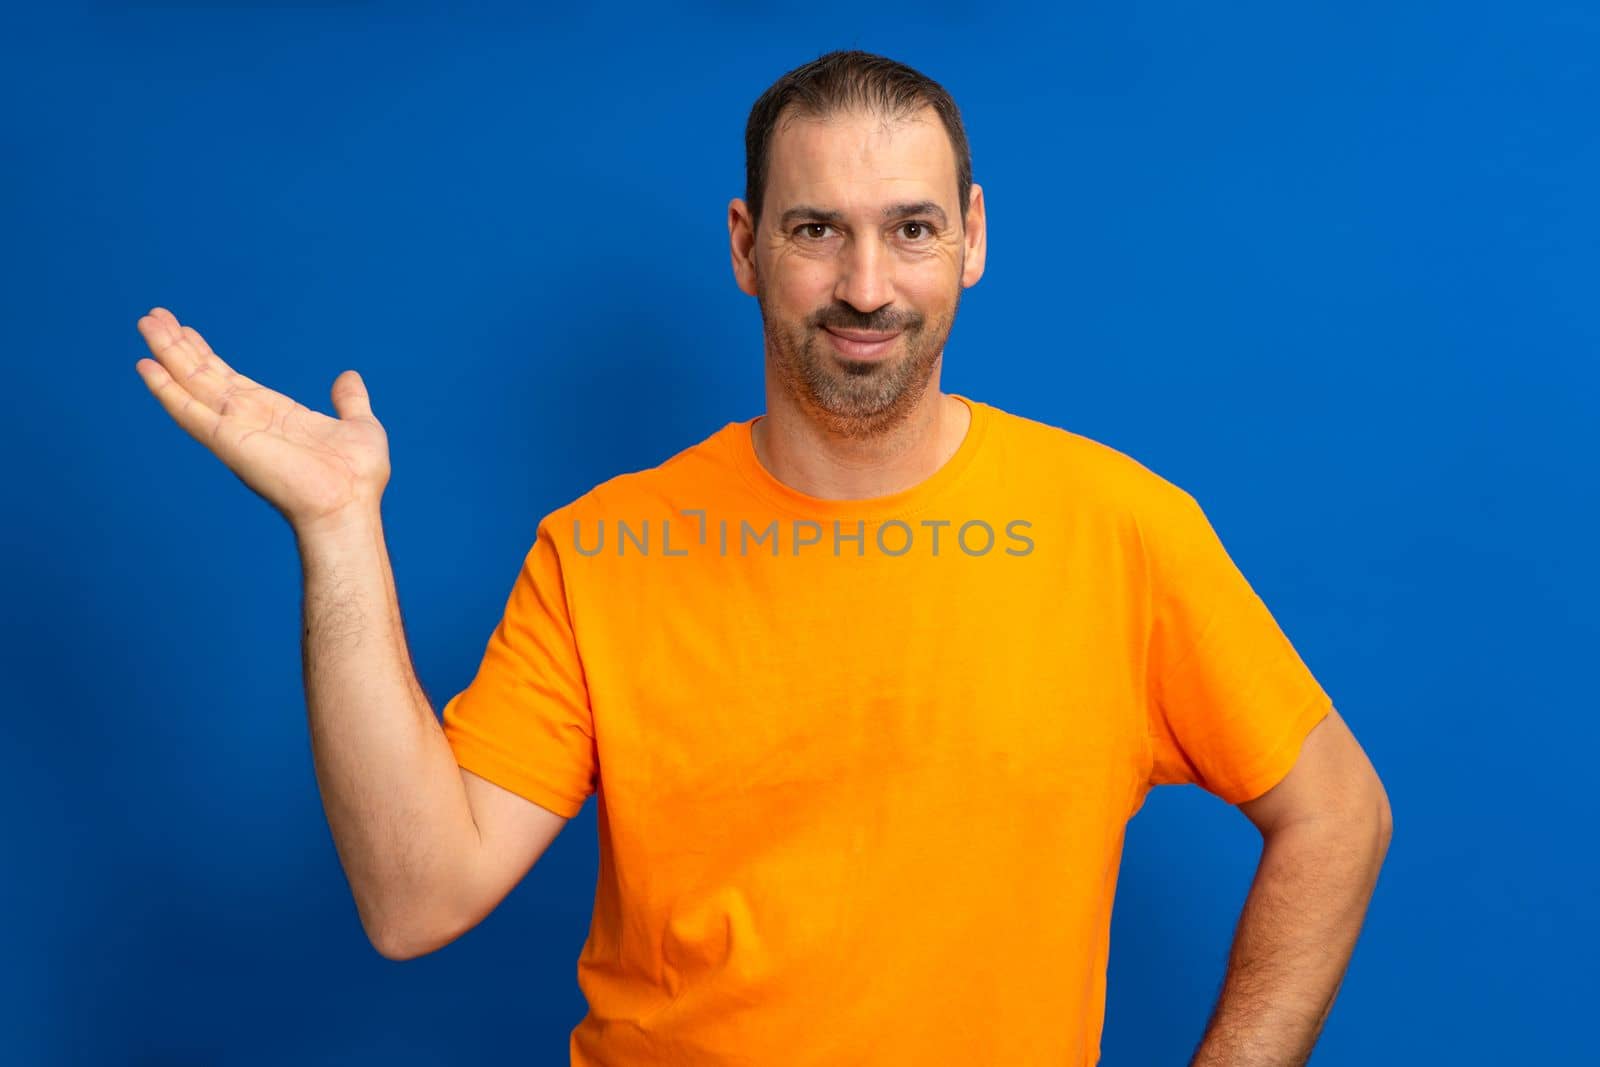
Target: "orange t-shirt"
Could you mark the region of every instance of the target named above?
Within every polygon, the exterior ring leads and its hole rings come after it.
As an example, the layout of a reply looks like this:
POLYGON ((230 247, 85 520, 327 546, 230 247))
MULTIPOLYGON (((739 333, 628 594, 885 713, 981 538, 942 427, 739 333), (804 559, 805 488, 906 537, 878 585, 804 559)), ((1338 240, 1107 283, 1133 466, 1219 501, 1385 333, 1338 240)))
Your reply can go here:
POLYGON ((962 396, 973 417, 957 453, 914 488, 870 500, 815 499, 777 481, 754 454, 749 420, 731 423, 655 468, 612 478, 542 520, 474 680, 443 708, 444 731, 462 767, 568 818, 597 794, 600 865, 592 920, 576 973, 589 1010, 569 1038, 576 1067, 631 1065, 1096 1064, 1103 1021, 1110 918, 1126 823, 1155 784, 1193 783, 1235 804, 1278 783, 1332 702, 1224 549, 1195 499, 1117 449, 962 396))

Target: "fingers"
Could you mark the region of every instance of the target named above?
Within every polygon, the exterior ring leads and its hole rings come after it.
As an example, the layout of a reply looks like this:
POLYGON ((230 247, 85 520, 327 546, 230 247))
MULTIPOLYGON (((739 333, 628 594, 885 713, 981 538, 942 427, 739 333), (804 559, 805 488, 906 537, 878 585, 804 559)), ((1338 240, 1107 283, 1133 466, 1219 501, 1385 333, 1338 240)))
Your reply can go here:
POLYGON ((186 390, 175 380, 163 364, 151 359, 145 358, 137 361, 136 368, 147 386, 171 417, 187 432, 198 441, 210 447, 221 417, 186 390))
POLYGON ((220 412, 228 395, 243 388, 260 387, 258 383, 236 372, 223 361, 193 327, 182 325, 168 309, 157 307, 138 321, 138 328, 155 358, 180 387, 215 412, 220 412))
POLYGON ((181 381, 191 376, 200 366, 201 358, 191 343, 185 344, 186 339, 176 317, 167 309, 156 307, 139 319, 136 325, 152 353, 170 374, 181 381))
MULTIPOLYGON (((189 325, 182 325, 177 327, 182 336, 201 360, 215 363, 221 372, 251 385, 258 384, 230 367, 211 347, 198 330, 189 325)), ((172 324, 178 324, 175 316, 163 309, 155 309, 164 312, 165 316, 171 318, 172 324)))

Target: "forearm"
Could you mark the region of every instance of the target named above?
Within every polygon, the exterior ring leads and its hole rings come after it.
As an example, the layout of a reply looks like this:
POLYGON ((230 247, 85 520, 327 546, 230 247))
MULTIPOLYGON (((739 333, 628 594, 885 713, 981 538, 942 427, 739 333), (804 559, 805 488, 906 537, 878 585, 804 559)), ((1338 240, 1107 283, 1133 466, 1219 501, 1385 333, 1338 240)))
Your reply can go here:
POLYGON ((1329 1014, 1358 937, 1388 844, 1388 831, 1377 818, 1367 821, 1295 824, 1268 835, 1234 938, 1223 989, 1190 1067, 1298 1067, 1305 1064, 1329 1014))
POLYGON ((369 940, 386 954, 403 952, 413 931, 434 926, 475 863, 478 835, 457 763, 418 680, 406 645, 395 584, 376 505, 340 528, 296 532, 305 579, 303 610, 303 668, 315 773, 335 845, 369 940))

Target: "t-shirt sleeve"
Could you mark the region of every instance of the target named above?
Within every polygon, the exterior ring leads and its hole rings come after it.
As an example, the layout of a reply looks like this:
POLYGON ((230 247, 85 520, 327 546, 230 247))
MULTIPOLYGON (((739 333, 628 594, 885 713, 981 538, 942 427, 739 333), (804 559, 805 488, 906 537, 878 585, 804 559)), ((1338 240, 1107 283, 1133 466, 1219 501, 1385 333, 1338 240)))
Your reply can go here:
POLYGON ((588 692, 569 611, 567 594, 550 518, 545 517, 511 590, 502 617, 490 637, 477 673, 467 688, 450 699, 442 709, 443 730, 460 766, 566 818, 574 817, 596 787, 598 764, 588 692))
POLYGON ((1333 706, 1331 700, 1224 547, 1195 497, 1168 482, 1139 520, 1150 593, 1147 657, 1148 729, 1152 753, 1150 785, 1195 784, 1234 805, 1253 799, 1280 782, 1294 765, 1305 737, 1333 706))

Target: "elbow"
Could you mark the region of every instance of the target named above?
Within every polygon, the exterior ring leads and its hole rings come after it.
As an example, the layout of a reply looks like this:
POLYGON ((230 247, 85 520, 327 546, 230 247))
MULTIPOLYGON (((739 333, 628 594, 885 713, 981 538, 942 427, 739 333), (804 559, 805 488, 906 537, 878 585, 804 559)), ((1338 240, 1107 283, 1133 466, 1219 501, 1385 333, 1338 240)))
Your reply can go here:
POLYGON ((392 935, 381 937, 368 936, 370 942, 379 955, 388 960, 399 962, 414 959, 432 952, 443 946, 444 942, 432 943, 408 937, 392 935))
POLYGON ((375 936, 369 933, 368 939, 379 955, 388 960, 399 962, 415 958, 423 953, 415 951, 413 943, 404 938, 392 935, 375 936))
POLYGON ((452 939, 431 938, 420 936, 414 931, 401 928, 389 928, 377 933, 368 931, 368 939, 379 955, 388 960, 399 962, 414 959, 431 953, 442 947, 452 939))
POLYGON ((1393 833, 1393 818, 1388 796, 1381 783, 1375 783, 1375 813, 1369 825, 1374 828, 1370 831, 1375 864, 1381 866, 1386 859, 1393 833))
POLYGON ((377 952, 386 959, 398 962, 414 959, 435 952, 456 940, 464 930, 456 928, 442 930, 413 923, 392 922, 385 924, 364 924, 369 941, 377 952))
POLYGON ((402 931, 390 924, 381 924, 363 914, 361 918, 363 929, 369 942, 379 955, 388 960, 399 961, 413 958, 415 954, 411 949, 409 939, 405 937, 402 931))
POLYGON ((368 909, 357 907, 362 928, 370 944, 383 958, 395 961, 411 959, 424 953, 417 950, 416 940, 406 926, 387 916, 379 916, 368 909))

